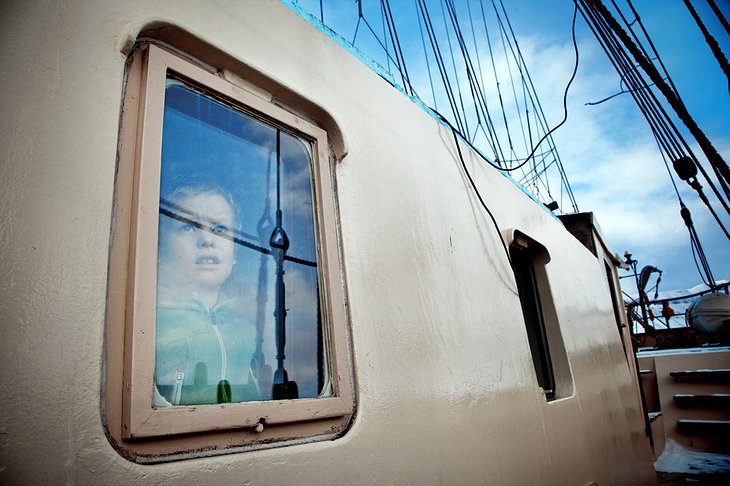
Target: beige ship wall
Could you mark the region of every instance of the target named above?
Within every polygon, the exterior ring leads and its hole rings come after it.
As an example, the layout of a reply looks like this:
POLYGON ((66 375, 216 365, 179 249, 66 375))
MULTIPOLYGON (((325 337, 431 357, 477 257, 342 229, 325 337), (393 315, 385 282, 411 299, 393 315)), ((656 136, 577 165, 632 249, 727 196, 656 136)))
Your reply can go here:
POLYGON ((208 1, 129 1, 5 1, 0 6, 2 109, 0 113, 0 221, 2 332, 0 343, 0 484, 570 484, 641 484, 655 481, 633 382, 616 328, 604 273, 594 258, 561 224, 501 175, 467 153, 467 165, 502 230, 516 228, 545 245, 552 258, 546 269, 572 375, 572 396, 548 402, 538 389, 514 280, 498 234, 470 188, 457 158, 452 134, 336 44, 277 1, 208 1), (138 465, 122 457, 105 437, 101 399, 105 370, 105 302, 120 112, 127 50, 141 28, 158 21, 175 25, 304 97, 330 115, 345 138, 348 154, 336 167, 357 407, 352 426, 341 439, 153 465, 138 465))

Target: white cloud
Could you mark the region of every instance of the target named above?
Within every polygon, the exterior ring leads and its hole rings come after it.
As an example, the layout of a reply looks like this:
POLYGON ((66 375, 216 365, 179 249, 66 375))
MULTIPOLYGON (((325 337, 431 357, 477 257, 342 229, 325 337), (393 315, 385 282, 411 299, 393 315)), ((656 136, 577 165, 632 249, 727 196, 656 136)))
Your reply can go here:
MULTIPOLYGON (((622 91, 621 80, 580 18, 577 31, 580 56, 579 72, 569 92, 567 123, 552 135, 580 209, 594 212, 608 241, 617 252, 629 248, 642 263, 664 267, 666 280, 677 286, 692 286, 700 280, 692 259, 687 231, 679 215, 679 205, 667 171, 651 132, 629 94, 622 94, 595 106, 585 106, 622 91)), ((546 11, 530 1, 508 6, 521 15, 512 19, 522 54, 526 62, 549 126, 555 126, 563 117, 563 93, 574 66, 574 51, 570 36, 571 4, 546 11)), ((518 78, 518 70, 513 63, 508 66, 492 12, 487 12, 490 34, 502 99, 501 106, 483 31, 477 22, 476 35, 480 46, 483 87, 496 130, 508 157, 525 157, 527 144, 522 139, 522 131, 515 108, 524 113, 522 93, 517 86, 517 105, 510 83, 518 78), (502 117, 502 105, 505 111, 515 149, 510 156, 502 117)), ((730 276, 730 259, 727 254, 728 242, 715 221, 693 191, 683 181, 677 181, 682 198, 691 211, 696 226, 718 278, 730 276)), ((430 81, 427 74, 412 2, 393 2, 397 22, 406 27, 399 30, 400 39, 408 58, 411 81, 427 104, 432 104, 430 81)), ((445 116, 451 114, 439 77, 432 74, 438 108, 445 116)), ((730 152, 730 133, 725 129, 716 145, 727 161, 730 152)), ((707 193, 726 224, 730 225, 726 214, 703 181, 707 193)), ((435 3, 431 15, 439 15, 434 24, 438 33, 444 30, 440 8, 435 3)), ((442 48, 449 76, 454 76, 445 39, 442 48)), ((717 130, 717 112, 708 110, 710 126, 717 130)), ((693 89, 708 89, 706 79, 696 75, 698 84, 693 89)), ((480 146, 487 157, 494 154, 481 136, 480 146)), ((472 45, 471 30, 463 23, 467 45, 472 45)), ((331 15, 346 17, 351 14, 338 7, 331 15)), ((469 95, 468 85, 463 77, 460 81, 463 94, 469 95)), ((550 183, 555 192, 560 186, 553 172, 550 183)), ((661 17, 661 11, 643 12, 644 20, 651 14, 661 17)), ((464 72, 458 53, 455 62, 458 70, 464 72)), ((432 55, 429 51, 432 72, 437 73, 432 55)), ((564 211, 569 211, 566 201, 559 201, 564 211)), ((458 2, 457 9, 464 9, 464 4, 458 2)), ((679 75, 686 77, 687 73, 679 70, 679 75)), ((700 158, 701 152, 693 148, 700 158)))

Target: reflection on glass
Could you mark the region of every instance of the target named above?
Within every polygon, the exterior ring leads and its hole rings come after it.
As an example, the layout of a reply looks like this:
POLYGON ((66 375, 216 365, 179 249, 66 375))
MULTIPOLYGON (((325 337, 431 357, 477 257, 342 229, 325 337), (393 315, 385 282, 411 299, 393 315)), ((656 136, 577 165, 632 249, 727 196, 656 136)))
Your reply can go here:
POLYGON ((155 406, 204 404, 315 397, 323 392, 322 350, 311 183, 310 144, 170 78, 166 91, 162 149, 159 228, 155 389, 155 406))

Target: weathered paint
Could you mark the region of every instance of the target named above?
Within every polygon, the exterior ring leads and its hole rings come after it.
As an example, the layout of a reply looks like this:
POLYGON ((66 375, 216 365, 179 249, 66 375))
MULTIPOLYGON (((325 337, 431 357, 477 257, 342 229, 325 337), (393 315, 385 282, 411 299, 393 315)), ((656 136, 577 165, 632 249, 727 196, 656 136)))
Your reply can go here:
POLYGON ((574 383, 574 396, 547 403, 538 390, 513 278, 500 238, 472 191, 457 157, 452 134, 395 89, 283 5, 273 0, 208 2, 151 0, 123 2, 101 1, 7 1, 0 8, 0 26, 3 110, 0 114, 2 190, 0 197, 3 314, 1 343, 0 482, 7 484, 234 484, 338 483, 411 484, 650 484, 654 477, 632 378, 615 327, 604 275, 594 256, 512 183, 465 151, 467 167, 502 229, 516 228, 537 239, 552 255, 547 270, 574 383), (101 401, 103 387, 106 284, 120 111, 127 51, 139 31, 153 22, 171 23, 297 93, 329 115, 346 140, 347 155, 335 166, 357 401, 356 418, 347 434, 336 440, 154 465, 138 465, 121 457, 106 439, 101 401))

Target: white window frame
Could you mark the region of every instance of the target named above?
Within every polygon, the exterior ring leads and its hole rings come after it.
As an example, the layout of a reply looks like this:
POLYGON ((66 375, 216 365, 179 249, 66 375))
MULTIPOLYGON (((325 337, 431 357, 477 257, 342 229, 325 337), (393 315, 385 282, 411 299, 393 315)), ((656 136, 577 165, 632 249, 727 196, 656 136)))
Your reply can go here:
POLYGON ((342 268, 340 263, 333 172, 326 130, 274 104, 259 92, 244 89, 184 58, 151 43, 136 47, 130 58, 120 134, 114 224, 110 262, 107 316, 107 376, 105 400, 107 426, 112 440, 133 456, 156 457, 198 449, 201 443, 212 450, 338 433, 346 429, 354 410, 350 356, 348 350, 342 268), (155 358, 155 326, 159 199, 165 85, 169 73, 242 110, 308 140, 312 146, 312 183, 324 349, 325 377, 331 391, 326 397, 207 405, 155 407, 153 401, 155 358), (148 444, 138 439, 173 437, 182 434, 199 434, 188 440, 158 440, 148 444), (210 433, 210 437, 201 439, 200 433, 210 433), (221 430, 230 431, 224 436, 215 432, 221 430))

